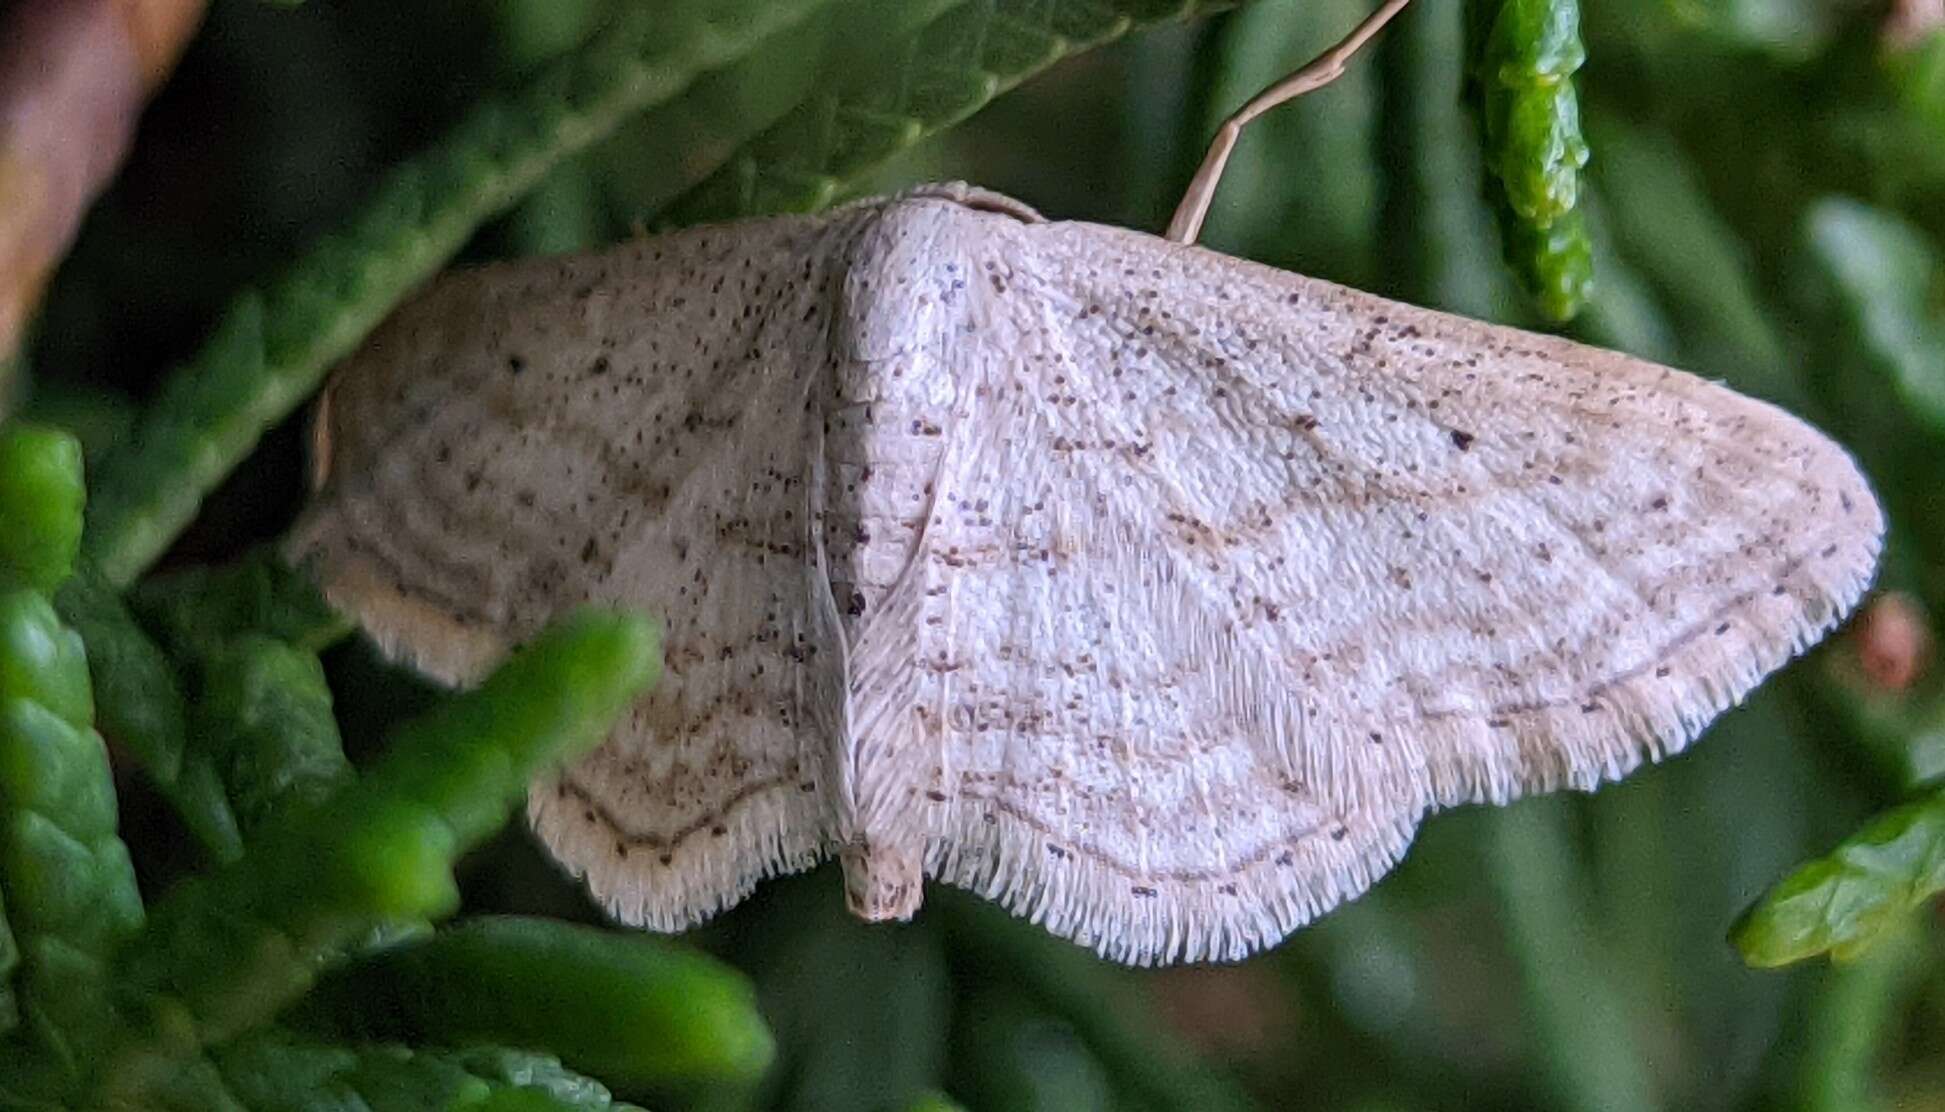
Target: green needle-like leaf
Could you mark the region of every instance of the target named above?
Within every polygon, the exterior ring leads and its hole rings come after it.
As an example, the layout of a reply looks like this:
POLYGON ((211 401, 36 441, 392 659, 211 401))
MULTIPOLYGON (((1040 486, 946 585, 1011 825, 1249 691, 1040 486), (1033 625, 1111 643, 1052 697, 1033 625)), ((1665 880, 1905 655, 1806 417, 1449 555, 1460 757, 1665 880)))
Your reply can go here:
POLYGON ((570 1066, 630 1091, 695 1092, 707 1087, 749 1085, 760 1076, 774 1055, 771 1037, 757 1012, 754 990, 740 974, 692 950, 642 934, 622 934, 539 919, 483 918, 372 954, 323 981, 305 1009, 364 1038, 441 1045, 497 1044, 546 1047, 570 1066))

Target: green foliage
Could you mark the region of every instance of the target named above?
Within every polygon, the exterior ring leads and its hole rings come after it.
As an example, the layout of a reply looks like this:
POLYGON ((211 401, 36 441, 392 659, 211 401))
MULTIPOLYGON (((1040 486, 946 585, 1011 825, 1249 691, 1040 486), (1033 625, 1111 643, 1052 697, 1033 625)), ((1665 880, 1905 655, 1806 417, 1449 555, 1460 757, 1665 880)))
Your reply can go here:
POLYGON ((256 633, 316 652, 328 647, 351 630, 348 620, 330 608, 310 582, 267 547, 254 548, 233 564, 216 566, 198 565, 150 577, 133 588, 127 601, 148 628, 155 630, 178 657, 207 657, 221 650, 233 638, 256 633))
POLYGON ((1057 1017, 1105 1070, 1116 1093, 1130 1104, 1163 1112, 1219 1112, 1251 1106, 1228 1080, 1193 1067, 1180 1044, 1127 1007, 1127 986, 1081 950, 1042 933, 1010 929, 1004 914, 995 906, 964 894, 940 892, 933 897, 942 907, 942 919, 963 960, 978 967, 1004 971, 1021 998, 1047 1017, 1057 1017))
POLYGON ((1945 28, 1934 27, 1914 44, 1892 56, 1890 66, 1899 95, 1913 115, 1934 135, 1945 134, 1945 28))
POLYGON ((143 924, 143 911, 130 858, 117 833, 117 813, 105 744, 92 728, 94 708, 82 638, 63 623, 45 594, 73 571, 83 497, 80 444, 65 433, 9 424, 0 428, 0 497, 6 519, 45 532, 12 534, 0 553, 0 582, 19 584, 0 594, 0 910, 0 1032, 20 1028, 8 1044, 0 1044, 0 1067, 32 1059, 32 1066, 0 1070, 0 1101, 42 1098, 74 1084, 91 1063, 85 1051, 113 1021, 109 960, 118 946, 143 924))
POLYGON ((273 1028, 219 1050, 215 1056, 223 1082, 239 1106, 255 1112, 332 1112, 347 1107, 463 1110, 467 1112, 603 1112, 633 1108, 612 1100, 607 1088, 564 1070, 551 1058, 489 1048, 460 1051, 423 1051, 395 1045, 350 1048, 313 1042, 273 1028))
POLYGON ((1475 72, 1489 168, 1497 189, 1493 195, 1507 258, 1543 316, 1556 323, 1571 320, 1585 303, 1593 276, 1592 246, 1580 208, 1581 172, 1589 160, 1589 148, 1581 132, 1579 105, 1572 77, 1587 58, 1581 39, 1579 0, 1474 0, 1481 31, 1475 72))
MULTIPOLYGON (((473 691, 400 728, 382 760, 356 782, 339 746, 323 673, 313 652, 240 628, 253 615, 287 631, 292 607, 265 605, 262 575, 193 578, 183 590, 222 594, 216 616, 176 632, 207 667, 197 725, 222 766, 251 838, 249 852, 215 873, 178 882, 147 916, 118 824, 107 746, 92 727, 96 706, 84 633, 106 647, 104 707, 122 729, 185 732, 181 707, 128 684, 131 676, 174 691, 169 665, 104 585, 75 574, 76 542, 0 546, 0 667, 0 1108, 325 1109, 354 1098, 381 1107, 601 1109, 613 1106, 606 1091, 539 1055, 493 1049, 494 1037, 536 1048, 550 1040, 639 1086, 743 1084, 768 1061, 769 1041, 746 988, 707 959, 544 922, 483 922, 390 954, 395 985, 416 976, 464 988, 499 1009, 498 1021, 415 1032, 471 1050, 426 1052, 398 1044, 335 1045, 294 1036, 270 1025, 330 965, 383 938, 422 933, 459 904, 451 875, 457 857, 497 829, 536 775, 595 744, 658 668, 655 633, 643 619, 588 613, 559 622, 473 691), (85 630, 67 627, 46 592, 57 587, 85 630), (625 1038, 607 1034, 615 1019, 627 1021, 625 1038)), ((82 509, 81 445, 66 433, 0 426, 0 494, 11 520, 50 524, 35 540, 77 538, 82 509)))
POLYGON ((173 664, 128 611, 119 595, 85 564, 59 591, 54 600, 64 619, 76 628, 90 647, 90 665, 102 728, 130 754, 155 787, 167 798, 206 853, 219 862, 232 860, 242 851, 236 818, 207 752, 188 752, 188 711, 173 664))
POLYGON ((19 582, 39 592, 49 591, 68 575, 80 546, 84 495, 81 473, 81 446, 75 438, 59 430, 15 423, 0 431, 0 492, 0 565, 8 569, 9 582, 19 582))
POLYGON ((979 1107, 1014 1109, 1030 1112, 1104 1112, 1115 1107, 1112 1084, 1106 1071, 1069 1026, 1004 991, 987 990, 967 1001, 953 1042, 954 1088, 979 1107))
POLYGON ((315 654, 259 633, 236 637, 206 656, 199 715, 199 742, 214 762, 245 837, 279 814, 308 808, 323 802, 353 780, 353 771, 343 752, 323 667, 315 654))
POLYGON ((1482 318, 1514 312, 1511 290, 1493 242, 1489 216, 1480 207, 1485 169, 1475 122, 1456 94, 1466 78, 1466 9, 1457 3, 1418 5, 1388 27, 1381 62, 1383 164, 1391 169, 1384 201, 1384 224, 1416 227, 1417 234, 1389 241, 1382 258, 1386 285, 1414 303, 1482 318))
POLYGON ((1111 0, 1049 3, 1044 0, 929 0, 908 10, 941 12, 938 17, 879 43, 855 65, 840 65, 808 92, 794 110, 738 150, 719 170, 661 215, 664 223, 687 224, 767 213, 814 210, 832 203, 879 165, 927 137, 964 120, 1001 93, 1065 57, 1122 36, 1132 29, 1229 5, 1230 0, 1111 0))
MULTIPOLYGON (((222 113, 222 145, 136 148, 143 204, 180 204, 189 179, 242 204, 169 220, 110 195, 53 293, 29 412, 80 434, 98 482, 77 566, 82 485, 73 441, 30 428, 0 434, 0 1108, 619 1108, 581 1069, 659 1107, 1236 1109, 1306 1101, 1332 1107, 1870 1107, 1892 1038, 1912 1056, 1944 1046, 1935 955, 1912 938, 1913 909, 1938 888, 1939 798, 1922 794, 1840 841, 1861 816, 1938 774, 1939 691, 1874 692, 1828 661, 1767 689, 1692 756, 1599 796, 1440 819, 1397 877, 1236 975, 1156 979, 1111 969, 969 897, 933 891, 916 927, 867 929, 844 917, 831 876, 774 884, 699 940, 749 975, 686 948, 529 917, 590 911, 519 839, 490 840, 535 774, 596 739, 648 666, 644 629, 627 618, 588 616, 542 639, 471 696, 448 697, 386 672, 269 544, 295 508, 301 468, 278 424, 409 290, 453 257, 595 246, 629 227, 810 208, 922 177, 967 176, 1066 215, 1159 225, 1216 118, 1354 24, 1364 4, 1261 1, 1202 30, 1169 26, 1226 5, 1195 0, 497 0, 481 8, 221 5, 158 129, 222 113), (1798 859, 1835 842, 1746 915, 1735 938, 1761 964, 1874 946, 1869 960, 1807 975, 1752 974, 1718 940, 1736 907, 1798 859), (217 329, 130 424, 129 377, 212 318, 217 329), (1059 60, 1151 26, 1155 31, 1004 100, 978 125, 953 125, 1059 60), (137 901, 98 728, 137 791, 122 820, 152 908, 137 901), (1220 1007, 1164 1023, 1150 1006, 1169 984, 1220 1007), (260 130, 208 90, 239 87, 266 113, 260 130), (434 927, 452 909, 526 913, 434 927), (277 267, 259 294, 230 288, 268 261, 277 267), (503 74, 527 74, 505 98, 472 91, 503 74), (168 571, 140 576, 178 542, 168 571)), ((1209 227, 1221 248, 1504 322, 1572 316, 1578 336, 1689 367, 1829 422, 1864 458, 1897 522, 1886 581, 1945 607, 1945 532, 1938 512, 1940 396, 1945 120, 1939 35, 1881 50, 1870 11, 1789 0, 1589 7, 1535 0, 1415 6, 1334 86, 1273 115, 1245 139, 1209 227)))
POLYGON ((432 937, 410 939, 367 956, 324 981, 308 1003, 315 1023, 349 1029, 362 1037, 443 1045, 490 1044, 551 1047, 567 1065, 632 1089, 679 1089, 755 1083, 775 1053, 770 1036, 756 1016, 754 995, 747 984, 723 978, 719 964, 681 946, 540 920, 506 917, 476 919, 432 937))
POLYGON ((1945 794, 1937 794, 1884 812, 1825 856, 1805 864, 1773 888, 1737 926, 1733 938, 1747 961, 1758 966, 1776 966, 1824 953, 1849 958, 1908 923, 1911 912, 1945 889, 1945 794))

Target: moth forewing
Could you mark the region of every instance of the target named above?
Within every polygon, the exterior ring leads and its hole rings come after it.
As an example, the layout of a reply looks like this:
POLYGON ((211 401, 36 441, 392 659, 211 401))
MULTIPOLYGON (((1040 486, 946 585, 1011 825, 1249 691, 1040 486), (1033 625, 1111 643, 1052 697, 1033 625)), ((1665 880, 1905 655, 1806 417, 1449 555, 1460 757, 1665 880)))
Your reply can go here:
POLYGON ((383 648, 449 681, 468 683, 560 609, 590 601, 645 607, 665 621, 665 676, 602 749, 531 794, 530 813, 547 846, 621 919, 673 931, 739 899, 764 875, 811 865, 834 843, 844 692, 830 591, 811 514, 830 402, 826 355, 845 274, 835 251, 857 222, 837 214, 772 220, 638 241, 596 256, 518 261, 442 278, 396 314, 333 377, 319 418, 328 422, 330 471, 288 545, 336 604, 359 616, 383 648))
POLYGON ((912 913, 922 872, 975 891, 1125 962, 1241 957, 1358 892, 1395 863, 1427 809, 1607 780, 1688 743, 1709 720, 1849 611, 1870 579, 1884 522, 1846 453, 1793 417, 1687 374, 1561 340, 1446 316, 1122 229, 1041 221, 1022 205, 963 187, 933 187, 831 213, 682 232, 585 258, 513 264, 444 280, 384 328, 333 384, 331 473, 290 548, 391 650, 463 681, 481 666, 454 631, 498 648, 586 599, 638 605, 667 615, 668 677, 600 751, 533 796, 532 815, 549 847, 624 920, 675 929, 739 898, 758 878, 841 851, 854 909, 875 919, 912 913))

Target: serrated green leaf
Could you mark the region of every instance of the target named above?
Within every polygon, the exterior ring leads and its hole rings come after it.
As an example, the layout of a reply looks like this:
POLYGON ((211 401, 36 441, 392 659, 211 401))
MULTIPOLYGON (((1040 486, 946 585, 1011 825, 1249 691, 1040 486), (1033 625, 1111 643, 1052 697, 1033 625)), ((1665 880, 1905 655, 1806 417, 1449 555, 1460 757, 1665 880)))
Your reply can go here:
POLYGON ((248 1036, 214 1053, 223 1081, 250 1112, 343 1112, 348 1109, 391 1112, 515 1110, 545 1112, 627 1112, 630 1106, 613 1101, 604 1086, 566 1071, 544 1056, 486 1048, 459 1051, 414 1049, 398 1045, 343 1046, 317 1042, 277 1028, 248 1036))
POLYGON ((1486 64, 1491 67, 1491 81, 1506 87, 1541 86, 1567 81, 1587 60, 1580 32, 1580 14, 1577 4, 1557 4, 1548 0, 1510 0, 1500 5, 1491 26, 1486 47, 1486 64))
POLYGON ((45 596, 33 589, 17 589, 0 594, 0 700, 17 698, 32 701, 72 726, 86 727, 95 717, 83 638, 65 625, 45 596))
POLYGON ((816 210, 843 195, 870 171, 910 146, 974 114, 994 97, 1064 57, 1122 36, 1135 27, 1176 20, 1230 6, 1230 2, 1120 0, 961 0, 935 19, 885 45, 875 56, 821 81, 795 110, 736 151, 718 171, 658 215, 658 223, 681 225, 779 212, 816 210))
POLYGON ((118 1018, 111 996, 108 958, 142 925, 143 911, 131 861, 117 834, 117 808, 105 744, 90 726, 92 699, 80 637, 62 625, 52 605, 38 592, 19 588, 0 598, 0 781, 0 894, 7 916, 0 974, 11 974, 8 1011, 23 1024, 24 1051, 32 1057, 14 1076, 27 1092, 54 1095, 76 1084, 92 1061, 91 1054, 118 1018))

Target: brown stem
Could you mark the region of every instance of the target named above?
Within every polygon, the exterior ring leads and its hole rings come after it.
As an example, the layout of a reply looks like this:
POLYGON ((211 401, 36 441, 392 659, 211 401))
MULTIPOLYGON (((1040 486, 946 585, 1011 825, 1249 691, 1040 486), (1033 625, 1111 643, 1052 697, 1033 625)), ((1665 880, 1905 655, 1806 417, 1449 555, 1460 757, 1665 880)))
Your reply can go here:
POLYGON ((1302 68, 1265 88, 1222 124, 1176 210, 1164 237, 1180 244, 1192 244, 1197 240, 1229 157, 1244 128, 1257 117, 1272 108, 1329 84, 1343 74, 1345 65, 1378 31, 1405 7, 1409 0, 1387 0, 1341 41, 1302 68))

